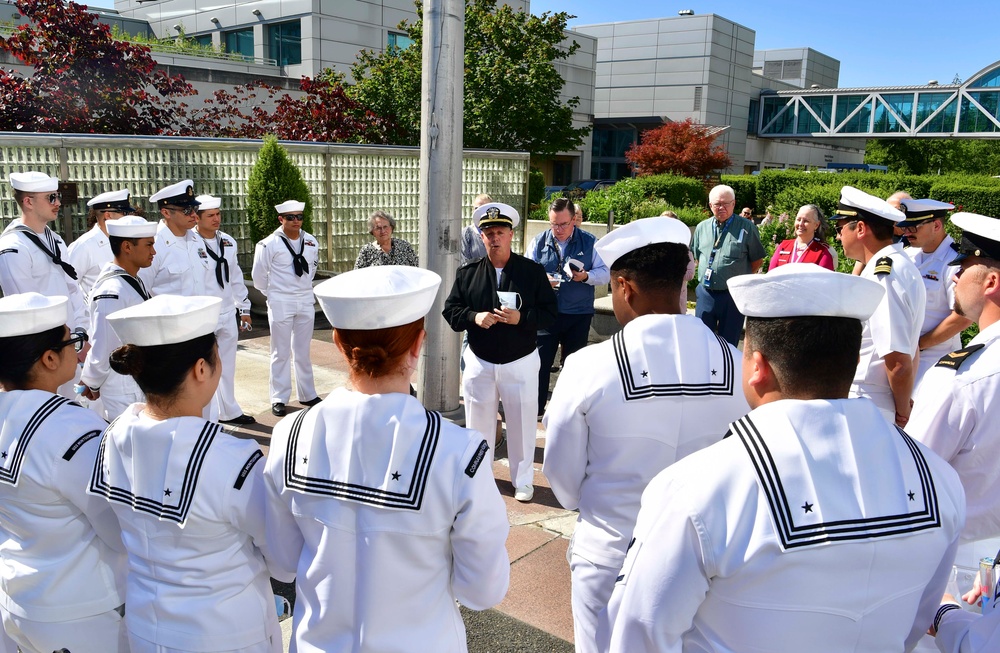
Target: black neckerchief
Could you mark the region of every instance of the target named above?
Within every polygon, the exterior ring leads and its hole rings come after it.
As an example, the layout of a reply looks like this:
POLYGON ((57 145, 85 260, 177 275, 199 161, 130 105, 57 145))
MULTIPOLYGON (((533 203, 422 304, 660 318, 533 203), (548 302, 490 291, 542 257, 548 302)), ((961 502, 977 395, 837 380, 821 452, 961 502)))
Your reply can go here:
MULTIPOLYGON (((58 244, 53 238, 52 242, 54 251, 50 251, 34 231, 25 225, 17 225, 14 230, 21 232, 48 256, 55 265, 61 266, 65 273, 74 280, 78 279, 76 271, 74 267, 68 263, 62 260, 58 244)), ((45 232, 49 231, 46 226, 45 232)))
POLYGON ((140 279, 131 275, 123 269, 120 270, 113 270, 100 276, 93 286, 96 287, 105 280, 114 277, 121 277, 141 296, 144 302, 151 298, 140 279))
POLYGON ((220 287, 224 289, 226 284, 230 279, 230 270, 228 262, 224 257, 224 249, 225 245, 224 240, 216 236, 216 241, 219 243, 220 251, 217 256, 208 245, 207 239, 203 239, 207 251, 209 255, 216 264, 215 272, 217 281, 220 287))
POLYGON ((287 238, 279 235, 279 238, 284 244, 292 256, 295 274, 300 277, 309 271, 308 263, 303 255, 305 243, 304 236, 300 236, 300 245, 299 252, 296 254, 287 238))

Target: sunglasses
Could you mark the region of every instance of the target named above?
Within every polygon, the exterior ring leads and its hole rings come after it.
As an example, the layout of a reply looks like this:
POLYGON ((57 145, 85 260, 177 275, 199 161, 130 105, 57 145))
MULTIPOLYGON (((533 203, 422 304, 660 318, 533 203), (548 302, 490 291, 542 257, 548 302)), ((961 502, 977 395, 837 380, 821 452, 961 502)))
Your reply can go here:
POLYGON ((196 212, 196 208, 192 206, 181 207, 173 206, 167 206, 167 208, 172 211, 177 211, 182 213, 186 216, 191 216, 196 212))
POLYGON ((41 196, 47 199, 48 203, 53 205, 61 202, 62 198, 61 192, 53 192, 55 193, 50 193, 46 195, 41 196))
POLYGON ((923 225, 927 224, 932 220, 926 220, 921 222, 913 224, 909 224, 901 226, 900 229, 903 233, 916 233, 919 227, 923 225))
POLYGON ((859 222, 856 220, 837 226, 835 226, 835 231, 838 236, 841 235, 842 230, 846 227, 855 225, 859 222))
MULTIPOLYGON (((278 216, 286 220, 293 221, 303 221, 303 214, 286 214, 278 216)), ((378 228, 374 229, 378 231, 378 228)))

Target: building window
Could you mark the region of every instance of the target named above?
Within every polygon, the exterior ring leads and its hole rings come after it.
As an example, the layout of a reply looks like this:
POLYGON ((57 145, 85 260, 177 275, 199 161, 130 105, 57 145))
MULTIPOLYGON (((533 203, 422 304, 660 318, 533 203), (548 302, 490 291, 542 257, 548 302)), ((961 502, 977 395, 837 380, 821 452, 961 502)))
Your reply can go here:
POLYGON ((222 33, 226 52, 240 55, 249 60, 253 60, 255 56, 254 47, 254 39, 253 28, 249 28, 222 33))
POLYGON ((747 134, 751 136, 756 136, 758 132, 758 126, 760 106, 759 100, 750 100, 748 115, 747 134))
POLYGON ((212 36, 210 33, 205 35, 198 35, 193 37, 193 41, 197 44, 201 46, 212 47, 213 43, 212 36))
POLYGON ((397 48, 401 49, 405 49, 413 43, 413 39, 409 38, 406 34, 390 32, 387 33, 387 49, 397 48))
POLYGON ((277 64, 283 66, 299 64, 302 62, 301 49, 301 29, 299 19, 288 22, 275 24, 268 26, 268 47, 269 57, 275 60, 277 64))

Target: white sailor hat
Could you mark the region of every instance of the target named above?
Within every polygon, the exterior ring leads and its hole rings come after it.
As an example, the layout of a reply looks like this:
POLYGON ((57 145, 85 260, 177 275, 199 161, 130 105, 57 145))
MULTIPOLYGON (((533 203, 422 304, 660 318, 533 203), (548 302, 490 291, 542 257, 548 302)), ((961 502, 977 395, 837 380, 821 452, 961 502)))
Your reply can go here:
POLYGON ((181 343, 214 332, 219 316, 222 301, 219 297, 196 296, 159 295, 141 303, 112 313, 108 317, 108 322, 122 343, 140 346, 152 346, 181 343))
POLYGON ((858 276, 835 272, 811 263, 790 263, 774 269, 765 275, 753 274, 738 275, 729 279, 728 289, 739 311, 749 318, 777 318, 815 316, 830 317, 847 317, 864 321, 870 318, 884 296, 885 290, 878 282, 858 276))
POLYGON ((963 236, 961 242, 957 245, 959 254, 947 265, 956 265, 969 256, 987 257, 1000 261, 1000 219, 973 213, 961 212, 952 215, 951 222, 963 230, 963 236))
POLYGON ((844 186, 841 190, 841 195, 838 207, 832 220, 870 218, 879 219, 889 221, 894 224, 900 222, 906 217, 902 211, 896 209, 882 199, 871 195, 851 186, 844 186))
POLYGON ((496 202, 492 202, 483 205, 475 209, 473 215, 473 220, 477 228, 481 230, 491 226, 507 226, 513 228, 517 227, 520 221, 519 213, 511 206, 507 204, 496 202))
POLYGON ((916 225, 921 223, 926 220, 939 218, 942 219, 947 219, 948 212, 954 209, 954 205, 949 203, 931 199, 901 199, 899 209, 904 212, 905 216, 904 220, 898 223, 898 226, 911 225, 916 225))
POLYGON ((658 216, 636 220, 616 229, 599 239, 595 246, 601 258, 610 270, 619 258, 630 252, 645 246, 660 243, 675 243, 687 246, 691 238, 691 231, 683 222, 674 218, 658 216))
POLYGON ((334 328, 343 329, 370 330, 399 326, 411 323, 426 315, 430 310, 441 282, 441 276, 429 270, 408 266, 389 265, 364 268, 347 272, 336 276, 317 285, 313 291, 325 315, 334 328))
POLYGON ((161 189, 152 195, 149 199, 151 203, 156 203, 159 209, 169 205, 182 207, 193 206, 198 206, 199 202, 195 198, 193 187, 193 181, 189 179, 174 184, 161 189))
POLYGON ((68 298, 64 296, 45 296, 35 292, 28 292, 0 297, 0 337, 7 337, 31 335, 43 332, 56 327, 66 325, 68 320, 68 298))
POLYGON ((99 211, 111 211, 120 212, 125 214, 135 212, 130 203, 130 192, 127 188, 99 194, 87 202, 87 206, 99 211))
POLYGON ((288 200, 278 205, 275 205, 274 207, 279 216, 290 213, 303 212, 305 208, 305 203, 301 201, 292 200, 288 200))
POLYGON ((10 173, 9 178, 10 183, 15 190, 32 193, 37 192, 52 192, 58 190, 59 178, 49 176, 37 171, 29 171, 18 173, 10 173))
POLYGON ((158 223, 154 222, 150 222, 139 216, 132 215, 117 219, 106 221, 105 225, 108 236, 127 238, 138 238, 155 237, 158 223))
POLYGON ((211 195, 200 195, 195 198, 199 203, 198 210, 203 211, 220 208, 222 199, 211 195))

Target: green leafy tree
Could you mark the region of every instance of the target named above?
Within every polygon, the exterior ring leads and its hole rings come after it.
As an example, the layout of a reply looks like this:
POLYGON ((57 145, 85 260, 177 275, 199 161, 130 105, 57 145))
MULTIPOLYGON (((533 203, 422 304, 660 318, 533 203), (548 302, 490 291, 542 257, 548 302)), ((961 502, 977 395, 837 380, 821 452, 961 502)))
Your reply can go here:
MULTIPOLYGON (((564 82, 552 63, 567 58, 580 47, 575 41, 566 48, 562 43, 569 14, 562 12, 535 16, 507 5, 497 6, 497 0, 466 0, 464 80, 464 147, 526 151, 543 157, 579 147, 590 128, 573 128, 572 111, 580 103, 576 97, 563 104, 558 97, 564 82)), ((406 49, 391 48, 381 53, 362 51, 351 71, 356 83, 348 93, 376 115, 382 116, 398 128, 392 136, 396 144, 413 145, 419 144, 423 15, 422 3, 417 1, 418 20, 414 23, 402 22, 397 27, 415 42, 406 49)))
POLYGON ((1000 175, 1000 142, 986 139, 950 139, 932 138, 910 139, 888 139, 868 139, 866 146, 865 162, 888 166, 891 172, 915 174, 943 174, 954 173, 990 175, 1000 175))
POLYGON ((290 159, 287 152, 274 136, 266 136, 248 180, 247 201, 247 216, 252 240, 255 244, 280 226, 274 206, 289 200, 305 201, 303 229, 311 232, 312 204, 308 188, 299 169, 290 159))

